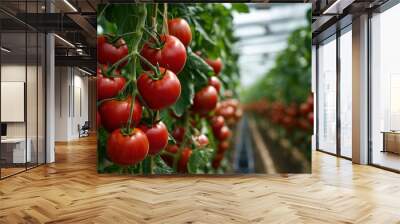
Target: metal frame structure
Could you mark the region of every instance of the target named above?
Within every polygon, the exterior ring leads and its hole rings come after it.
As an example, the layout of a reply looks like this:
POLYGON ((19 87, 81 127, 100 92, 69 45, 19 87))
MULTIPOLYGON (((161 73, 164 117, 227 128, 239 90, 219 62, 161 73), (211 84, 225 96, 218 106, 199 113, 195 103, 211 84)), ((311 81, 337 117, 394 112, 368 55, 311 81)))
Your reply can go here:
MULTIPOLYGON (((46 127, 47 125, 46 118, 47 116, 45 108, 47 107, 46 102, 47 89, 45 80, 47 75, 46 62, 47 64, 46 56, 47 52, 46 45, 46 33, 41 32, 28 24, 16 18, 14 19, 19 22, 23 24, 24 28, 24 32, 21 33, 25 35, 24 45, 25 43, 25 73, 24 96, 24 110, 25 150, 25 165, 24 169, 6 176, 3 176, 2 169, 4 169, 0 167, 0 180, 13 176, 26 171, 37 167, 47 163, 47 155, 46 151, 47 147, 47 143, 46 139, 47 133, 46 127), (36 138, 36 163, 29 163, 29 167, 27 162, 28 158, 27 151, 28 143, 27 145, 28 137, 28 123, 27 94, 28 68, 28 34, 28 30, 32 30, 36 35, 36 105, 36 138), (38 70, 39 62, 39 32, 44 34, 42 43, 44 48, 42 58, 44 58, 44 67, 42 71, 43 82, 44 86, 44 97, 43 102, 44 116, 40 119, 39 114, 39 68, 38 70), (43 122, 44 123, 43 150, 42 148, 43 156, 43 163, 39 163, 39 119, 43 122)), ((4 32, 0 30, 0 45, 2 45, 1 40, 2 35, 4 32)), ((0 69, 2 66, 2 57, 0 53, 0 69)), ((27 10, 27 1, 25 1, 25 10, 27 10)), ((0 70, 0 82, 1 80, 1 68, 0 70)), ((1 143, 0 145, 0 157, 1 155, 1 143)), ((39 5, 36 5, 37 10, 39 5)), ((5 12, 4 9, 0 11, 5 12)), ((0 104, 0 111, 2 109, 0 104)), ((1 124, 1 118, 0 121, 1 124)))
MULTIPOLYGON (((340 79, 341 75, 340 58, 340 36, 344 34, 342 31, 352 24, 351 21, 352 17, 357 16, 360 12, 353 14, 349 13, 342 15, 336 15, 335 22, 317 33, 313 37, 313 44, 316 45, 316 124, 316 150, 322 152, 349 160, 353 159, 342 155, 340 144, 341 140, 340 136, 341 130, 340 105, 341 100, 340 97, 340 79), (319 65, 318 61, 319 59, 318 50, 320 43, 326 40, 336 34, 336 78, 336 130, 336 153, 327 152, 319 147, 319 121, 319 94, 320 89, 319 84, 319 65)), ((367 63, 368 95, 367 94, 368 102, 368 125, 367 123, 368 131, 368 159, 367 163, 372 166, 398 173, 400 173, 400 170, 394 169, 377 164, 374 164, 373 159, 372 125, 372 93, 373 91, 371 83, 372 73, 372 64, 371 57, 372 53, 371 42, 372 37, 371 32, 371 21, 373 13, 381 13, 400 3, 400 0, 389 0, 380 3, 377 7, 367 8, 361 13, 368 13, 368 29, 367 33, 368 47, 367 63)))

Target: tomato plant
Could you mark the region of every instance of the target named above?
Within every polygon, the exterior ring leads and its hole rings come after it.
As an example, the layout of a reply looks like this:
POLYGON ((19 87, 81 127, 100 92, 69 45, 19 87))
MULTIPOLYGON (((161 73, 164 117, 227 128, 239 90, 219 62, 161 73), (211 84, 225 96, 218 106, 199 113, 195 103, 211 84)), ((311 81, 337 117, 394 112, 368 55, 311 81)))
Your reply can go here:
POLYGON ((140 130, 135 128, 131 132, 127 134, 123 134, 121 129, 117 129, 113 131, 108 139, 107 146, 107 154, 111 161, 119 165, 123 165, 125 166, 135 164, 141 161, 145 158, 148 153, 149 149, 149 143, 145 133, 140 130))
POLYGON ((104 64, 114 64, 118 62, 119 60, 123 60, 120 65, 122 66, 126 65, 127 61, 122 59, 128 55, 128 48, 126 44, 124 39, 122 38, 117 39, 114 43, 110 43, 110 39, 103 35, 99 35, 97 39, 98 53, 98 59, 99 63, 104 64))
POLYGON ((99 7, 97 20, 99 28, 98 39, 98 63, 99 67, 97 76, 98 88, 98 172, 115 172, 135 174, 208 173, 224 173, 231 169, 228 160, 232 152, 231 148, 232 128, 240 117, 241 108, 237 100, 237 89, 239 81, 238 56, 231 48, 236 40, 233 35, 233 10, 242 13, 248 11, 246 4, 237 3, 232 7, 222 4, 171 4, 163 3, 145 4, 106 4, 99 7), (221 109, 229 107, 229 113, 220 113, 221 109))
POLYGON ((165 148, 168 142, 168 132, 167 128, 164 123, 161 121, 149 127, 145 125, 141 125, 140 128, 146 135, 148 139, 149 143, 149 154, 151 155, 155 155, 161 150, 165 148))
POLYGON ((192 39, 192 33, 189 25, 186 20, 185 20, 181 18, 173 18, 175 19, 168 20, 168 27, 169 33, 179 39, 186 47, 189 46, 190 43, 192 39))
MULTIPOLYGON (((182 70, 186 62, 186 51, 185 47, 179 39, 174 36, 170 35, 161 35, 159 38, 159 44, 153 39, 145 43, 141 51, 141 55, 150 62, 154 65, 158 65, 172 71, 176 74, 179 74, 182 70)), ((143 63, 144 69, 149 67, 143 63)))
MULTIPOLYGON (((99 108, 99 112, 102 119, 102 124, 107 131, 112 131, 116 129, 121 128, 128 122, 130 113, 130 109, 132 104, 132 97, 128 97, 122 100, 114 99, 108 100, 102 103, 99 108)), ((142 107, 137 98, 134 103, 134 112, 131 116, 132 118, 133 124, 137 124, 140 122, 142 115, 142 107)))
POLYGON ((126 82, 125 78, 120 75, 120 71, 118 70, 114 70, 110 76, 106 76, 103 74, 103 70, 107 70, 107 66, 102 67, 104 68, 98 68, 97 71, 97 99, 100 100, 115 97, 124 87, 126 83, 126 82))
POLYGON ((175 103, 178 99, 181 93, 181 86, 179 80, 174 73, 168 70, 163 68, 159 68, 161 77, 153 79, 152 80, 151 75, 156 75, 151 71, 147 71, 140 75, 137 81, 137 86, 138 90, 149 108, 156 110, 163 109, 170 106, 175 103))

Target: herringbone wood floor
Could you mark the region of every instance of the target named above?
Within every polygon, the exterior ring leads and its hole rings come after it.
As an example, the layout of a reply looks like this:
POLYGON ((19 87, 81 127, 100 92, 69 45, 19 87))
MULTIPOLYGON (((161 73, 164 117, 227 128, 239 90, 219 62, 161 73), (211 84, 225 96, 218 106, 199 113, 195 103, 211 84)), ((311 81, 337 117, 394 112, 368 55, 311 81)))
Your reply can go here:
POLYGON ((108 175, 97 175, 95 166, 96 156, 96 142, 94 138, 87 138, 81 141, 57 145, 57 163, 40 167, 10 178, 0 181, 0 223, 178 223, 375 223, 400 223, 400 175, 367 166, 352 165, 350 161, 336 158, 332 156, 316 152, 313 156, 313 175, 217 177, 158 177, 154 178, 108 175))

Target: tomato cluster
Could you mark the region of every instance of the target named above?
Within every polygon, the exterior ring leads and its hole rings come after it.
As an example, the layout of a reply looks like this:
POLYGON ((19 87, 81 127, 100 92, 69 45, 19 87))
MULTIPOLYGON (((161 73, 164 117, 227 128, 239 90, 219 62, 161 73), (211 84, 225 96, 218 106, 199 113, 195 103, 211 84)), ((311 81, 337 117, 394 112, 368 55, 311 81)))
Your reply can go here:
POLYGON ((309 132, 313 130, 314 118, 314 111, 313 113, 314 101, 313 96, 311 93, 306 100, 306 101, 300 104, 293 103, 286 105, 280 101, 269 102, 268 100, 263 100, 248 104, 245 107, 246 110, 254 111, 260 114, 264 115, 274 124, 280 125, 286 129, 286 130, 291 131, 295 129, 299 129, 306 132, 309 132))
MULTIPOLYGON (((98 105, 97 118, 97 126, 106 132, 105 152, 107 160, 125 169, 139 169, 147 164, 145 160, 149 159, 152 167, 155 163, 152 159, 159 158, 175 172, 195 172, 193 166, 188 166, 193 156, 199 156, 202 150, 205 154, 212 153, 208 166, 217 169, 230 145, 229 140, 232 135, 229 125, 233 125, 241 115, 241 110, 238 101, 231 98, 219 101, 227 96, 221 95, 222 89, 222 84, 218 77, 222 73, 223 65, 221 58, 214 59, 206 58, 197 59, 214 73, 208 77, 208 82, 201 86, 197 86, 189 107, 182 113, 178 115, 171 109, 179 100, 185 87, 180 79, 187 63, 192 37, 192 32, 189 24, 184 18, 174 18, 167 21, 162 33, 158 33, 157 29, 135 36, 141 40, 135 48, 129 49, 123 35, 108 33, 99 35, 97 39, 98 49, 97 92, 98 105)), ((158 160, 156 166, 162 166, 158 160)), ((139 30, 148 29, 142 26, 139 30)), ((150 173, 155 169, 151 168, 150 173)))

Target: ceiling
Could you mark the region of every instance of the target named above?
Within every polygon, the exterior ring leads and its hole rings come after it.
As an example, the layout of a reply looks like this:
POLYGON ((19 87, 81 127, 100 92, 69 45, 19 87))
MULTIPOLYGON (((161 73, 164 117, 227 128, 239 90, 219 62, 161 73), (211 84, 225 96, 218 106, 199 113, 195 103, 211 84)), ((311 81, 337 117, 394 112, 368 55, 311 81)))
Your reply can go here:
POLYGON ((239 37, 239 42, 236 43, 235 47, 240 56, 239 62, 241 77, 241 85, 246 86, 251 85, 267 72, 274 64, 275 58, 277 54, 286 48, 287 44, 287 39, 291 32, 298 28, 307 24, 306 15, 307 10, 311 8, 311 4, 281 3, 276 3, 272 4, 249 4, 250 9, 250 13, 244 14, 234 14, 235 36, 239 37))

